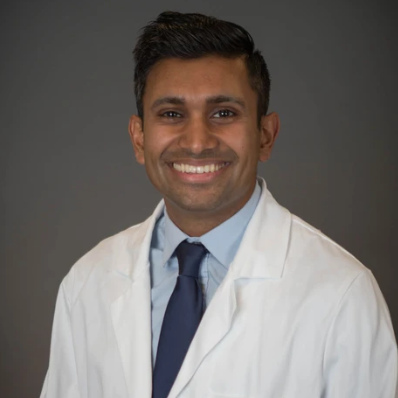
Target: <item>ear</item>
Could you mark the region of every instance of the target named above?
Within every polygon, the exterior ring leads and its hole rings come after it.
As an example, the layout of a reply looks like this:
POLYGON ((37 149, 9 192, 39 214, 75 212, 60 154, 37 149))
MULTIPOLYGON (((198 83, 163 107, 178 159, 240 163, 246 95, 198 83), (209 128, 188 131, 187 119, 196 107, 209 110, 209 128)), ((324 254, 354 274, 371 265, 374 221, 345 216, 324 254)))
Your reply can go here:
POLYGON ((262 116, 261 120, 260 131, 260 140, 259 157, 259 161, 263 162, 269 160, 273 146, 280 129, 280 120, 278 114, 273 112, 265 116, 262 116))
POLYGON ((134 150, 137 162, 143 165, 145 164, 144 147, 144 135, 142 127, 142 120, 138 115, 134 115, 130 117, 129 126, 129 133, 130 137, 134 150))

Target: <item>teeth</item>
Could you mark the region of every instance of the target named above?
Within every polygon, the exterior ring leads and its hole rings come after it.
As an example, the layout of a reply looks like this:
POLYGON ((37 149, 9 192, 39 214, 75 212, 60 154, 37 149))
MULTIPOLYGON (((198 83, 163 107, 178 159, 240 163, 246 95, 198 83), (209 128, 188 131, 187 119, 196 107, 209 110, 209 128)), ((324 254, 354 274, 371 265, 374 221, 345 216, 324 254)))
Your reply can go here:
POLYGON ((198 174, 211 172, 212 173, 219 170, 224 167, 227 163, 217 164, 213 164, 202 166, 196 166, 185 164, 183 164, 173 163, 173 167, 178 171, 186 173, 198 174))

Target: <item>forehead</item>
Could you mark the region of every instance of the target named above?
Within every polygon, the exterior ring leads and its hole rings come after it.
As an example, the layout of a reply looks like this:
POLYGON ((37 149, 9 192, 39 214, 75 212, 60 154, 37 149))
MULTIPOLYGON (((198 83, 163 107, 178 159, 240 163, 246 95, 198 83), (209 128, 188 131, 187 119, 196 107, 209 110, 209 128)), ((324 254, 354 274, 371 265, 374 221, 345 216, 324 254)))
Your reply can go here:
POLYGON ((201 58, 189 60, 175 59, 177 58, 165 59, 157 62, 148 74, 144 98, 144 104, 149 105, 158 98, 164 96, 176 96, 185 98, 188 101, 199 101, 209 97, 218 95, 235 96, 239 96, 249 102, 255 101, 255 94, 250 85, 246 65, 242 58, 235 58, 231 59, 218 56, 209 56, 201 58))

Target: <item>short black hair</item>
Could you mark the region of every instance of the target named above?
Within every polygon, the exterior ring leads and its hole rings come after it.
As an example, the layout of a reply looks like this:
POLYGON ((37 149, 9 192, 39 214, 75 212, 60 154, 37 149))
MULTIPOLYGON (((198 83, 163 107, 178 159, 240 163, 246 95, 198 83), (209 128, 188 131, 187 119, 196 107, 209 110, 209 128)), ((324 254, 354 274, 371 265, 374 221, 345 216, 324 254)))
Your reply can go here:
POLYGON ((134 85, 138 115, 143 118, 143 98, 148 74, 153 66, 159 61, 168 58, 193 59, 211 55, 216 55, 231 58, 243 57, 247 67, 250 84, 258 96, 257 115, 259 120, 267 113, 269 104, 270 78, 267 66, 259 50, 255 49, 252 37, 244 28, 234 23, 217 19, 217 18, 196 13, 183 13, 167 11, 162 13, 153 21, 144 27, 133 52, 135 64, 134 79, 134 85))

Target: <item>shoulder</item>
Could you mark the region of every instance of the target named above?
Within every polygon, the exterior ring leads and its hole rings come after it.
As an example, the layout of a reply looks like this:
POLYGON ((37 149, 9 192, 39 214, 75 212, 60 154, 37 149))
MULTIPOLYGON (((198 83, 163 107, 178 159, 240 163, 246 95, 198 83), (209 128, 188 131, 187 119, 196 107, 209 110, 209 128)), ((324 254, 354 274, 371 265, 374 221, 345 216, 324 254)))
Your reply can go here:
POLYGON ((356 280, 374 279, 370 270, 363 265, 356 257, 323 233, 298 217, 292 214, 291 221, 291 229, 289 247, 286 263, 288 271, 301 275, 302 277, 316 281, 316 289, 323 288, 327 291, 330 289, 337 293, 344 294, 356 280))
POLYGON ((300 218, 292 214, 291 235, 291 245, 292 249, 298 251, 312 259, 333 260, 331 261, 337 260, 358 271, 362 271, 365 268, 357 258, 341 246, 326 235, 300 218))
POLYGON ((349 325, 357 324, 353 330, 361 326, 364 331, 382 324, 388 340, 393 334, 388 309, 381 291, 376 280, 371 271, 350 253, 323 233, 296 216, 292 215, 289 247, 285 263, 284 276, 289 294, 297 298, 309 308, 321 310, 324 321, 329 328, 334 325, 337 334, 349 325))
POLYGON ((130 227, 125 230, 118 233, 103 240, 85 254, 73 265, 68 273, 62 281, 62 286, 67 296, 68 302, 72 306, 78 297, 84 286, 88 284, 100 286, 109 274, 113 271, 117 271, 120 264, 127 255, 132 258, 137 257, 141 249, 144 238, 148 231, 148 224, 152 220, 148 219, 144 222, 130 227))

